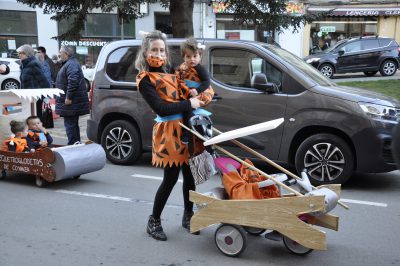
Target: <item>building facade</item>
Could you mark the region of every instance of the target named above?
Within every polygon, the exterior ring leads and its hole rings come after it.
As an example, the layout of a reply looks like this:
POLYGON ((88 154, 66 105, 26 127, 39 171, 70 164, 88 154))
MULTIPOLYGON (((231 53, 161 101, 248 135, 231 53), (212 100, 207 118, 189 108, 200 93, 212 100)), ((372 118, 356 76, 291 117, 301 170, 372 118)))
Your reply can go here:
POLYGON ((303 54, 307 55, 314 50, 322 49, 326 49, 334 45, 339 41, 345 38, 364 36, 382 36, 394 38, 400 44, 400 1, 370 1, 366 0, 352 1, 341 1, 339 5, 331 5, 332 1, 320 0, 312 0, 307 2, 307 13, 313 13, 326 12, 331 11, 329 15, 325 16, 318 20, 306 25, 304 29, 303 48, 303 54))

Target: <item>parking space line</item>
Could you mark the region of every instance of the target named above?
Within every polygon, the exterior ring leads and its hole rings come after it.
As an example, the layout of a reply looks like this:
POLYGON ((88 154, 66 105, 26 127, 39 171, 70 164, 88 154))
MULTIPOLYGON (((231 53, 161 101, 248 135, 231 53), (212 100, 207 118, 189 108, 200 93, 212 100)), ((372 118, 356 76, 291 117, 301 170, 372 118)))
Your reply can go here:
POLYGON ((387 204, 385 203, 374 202, 366 201, 355 200, 349 199, 345 199, 341 198, 340 200, 343 202, 349 203, 360 204, 373 206, 382 207, 387 207, 387 204))
MULTIPOLYGON (((55 192, 59 193, 82 196, 98 198, 114 200, 127 202, 140 203, 151 205, 153 205, 153 201, 149 201, 140 199, 137 199, 125 197, 115 196, 103 194, 85 192, 75 191, 65 190, 61 189, 59 190, 55 190, 55 192)), ((173 208, 184 209, 182 205, 166 204, 166 207, 173 208)))
MULTIPOLYGON (((135 177, 147 179, 159 180, 163 180, 163 178, 162 177, 154 176, 145 175, 139 174, 134 174, 130 176, 135 177)), ((178 182, 181 183, 184 181, 180 179, 179 180, 178 178, 178 182)))

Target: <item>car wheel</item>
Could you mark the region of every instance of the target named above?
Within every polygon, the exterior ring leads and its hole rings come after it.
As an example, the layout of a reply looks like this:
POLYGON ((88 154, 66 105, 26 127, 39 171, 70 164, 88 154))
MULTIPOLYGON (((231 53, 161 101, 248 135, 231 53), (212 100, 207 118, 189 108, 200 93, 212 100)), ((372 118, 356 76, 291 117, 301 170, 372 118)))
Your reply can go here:
POLYGON ((85 85, 88 92, 90 91, 90 84, 89 80, 85 79, 85 85))
POLYGON ((17 80, 13 79, 7 79, 2 83, 1 88, 3 90, 18 89, 20 88, 20 84, 17 80))
POLYGON ((380 74, 383 76, 391 76, 395 74, 397 70, 397 65, 394 61, 390 60, 387 60, 383 62, 380 68, 380 74))
POLYGON ((379 71, 368 71, 363 73, 365 74, 365 75, 369 77, 373 76, 379 71))
POLYGON ((106 153, 107 159, 111 162, 115 164, 131 164, 138 160, 141 155, 142 151, 141 142, 140 136, 137 128, 131 123, 125 120, 117 120, 107 125, 102 133, 101 139, 101 143, 106 153))
POLYGON ((343 139, 331 134, 317 134, 309 137, 302 142, 298 148, 295 157, 295 164, 296 168, 299 173, 305 168, 310 178, 310 182, 315 185, 329 184, 333 183, 338 184, 344 184, 350 177, 354 170, 354 159, 352 151, 347 143, 343 139))
POLYGON ((319 68, 318 70, 325 76, 329 78, 332 78, 334 74, 334 69, 332 65, 330 64, 322 64, 319 68))

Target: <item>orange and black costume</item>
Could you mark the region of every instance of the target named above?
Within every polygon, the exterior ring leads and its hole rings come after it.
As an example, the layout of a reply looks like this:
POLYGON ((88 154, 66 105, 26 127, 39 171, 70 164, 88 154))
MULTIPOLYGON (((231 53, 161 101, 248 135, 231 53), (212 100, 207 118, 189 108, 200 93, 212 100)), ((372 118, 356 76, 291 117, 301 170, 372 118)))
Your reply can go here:
MULTIPOLYGON (((153 127, 152 160, 153 165, 164 167, 164 177, 155 197, 152 216, 159 220, 162 211, 171 192, 178 179, 179 173, 182 168, 183 175, 183 193, 185 212, 192 213, 193 203, 189 201, 189 190, 195 190, 195 184, 188 163, 189 156, 188 145, 183 145, 181 139, 182 129, 179 124, 183 119, 178 119, 161 122, 157 122, 153 127)), ((190 100, 181 99, 179 81, 176 75, 165 72, 163 67, 150 67, 149 71, 139 73, 136 80, 140 92, 145 100, 156 114, 162 117, 179 114, 192 110, 190 100)), ((199 141, 195 141, 195 152, 201 152, 204 148, 199 141)))
POLYGON ((22 138, 13 137, 6 139, 3 146, 3 150, 7 151, 18 152, 29 152, 30 150, 28 146, 26 138, 22 138))
POLYGON ((53 139, 49 133, 48 132, 45 134, 41 131, 33 130, 29 130, 27 137, 27 142, 29 147, 35 149, 35 150, 38 149, 42 148, 42 145, 39 143, 43 140, 40 139, 40 134, 42 134, 45 136, 47 143, 47 147, 50 147, 53 141, 53 139))

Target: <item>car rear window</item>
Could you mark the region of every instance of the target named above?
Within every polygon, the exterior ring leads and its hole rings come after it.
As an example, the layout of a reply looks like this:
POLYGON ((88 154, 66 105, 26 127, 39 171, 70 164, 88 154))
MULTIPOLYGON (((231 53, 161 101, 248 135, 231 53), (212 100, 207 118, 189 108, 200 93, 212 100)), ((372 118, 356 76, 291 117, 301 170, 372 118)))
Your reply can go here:
POLYGON ((135 67, 135 63, 136 55, 138 51, 139 47, 122 47, 113 51, 109 56, 107 60, 106 69, 106 73, 111 79, 115 81, 130 82, 136 82, 136 77, 138 73, 137 69, 135 67))
POLYGON ((389 39, 379 39, 379 46, 382 47, 388 46, 393 40, 389 39))
POLYGON ((362 42, 363 48, 364 50, 375 49, 379 47, 379 43, 378 40, 374 39, 376 40, 365 40, 362 42))

